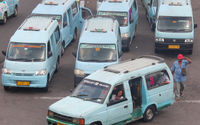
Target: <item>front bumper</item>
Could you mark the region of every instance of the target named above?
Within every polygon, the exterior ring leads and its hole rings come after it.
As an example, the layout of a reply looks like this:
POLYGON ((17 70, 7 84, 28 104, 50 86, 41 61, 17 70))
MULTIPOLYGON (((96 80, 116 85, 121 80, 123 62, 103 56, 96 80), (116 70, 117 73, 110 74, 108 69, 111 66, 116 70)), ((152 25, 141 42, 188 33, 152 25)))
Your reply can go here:
POLYGON ((122 46, 123 48, 127 48, 129 46, 131 39, 132 38, 128 37, 126 38, 122 38, 122 46))
POLYGON ((18 87, 27 87, 38 88, 42 88, 46 87, 47 83, 47 75, 41 76, 18 76, 6 74, 2 74, 2 82, 3 86, 18 87), (19 86, 15 83, 17 83, 17 81, 29 81, 30 83, 30 85, 26 86, 19 86))
POLYGON ((47 117, 47 119, 46 117, 48 125, 58 125, 60 123, 64 125, 77 125, 73 123, 64 122, 56 120, 52 118, 47 117))
POLYGON ((155 49, 158 50, 178 50, 189 51, 193 49, 193 43, 171 43, 159 42, 155 42, 155 49), (180 47, 178 48, 169 48, 169 45, 177 45, 180 47))

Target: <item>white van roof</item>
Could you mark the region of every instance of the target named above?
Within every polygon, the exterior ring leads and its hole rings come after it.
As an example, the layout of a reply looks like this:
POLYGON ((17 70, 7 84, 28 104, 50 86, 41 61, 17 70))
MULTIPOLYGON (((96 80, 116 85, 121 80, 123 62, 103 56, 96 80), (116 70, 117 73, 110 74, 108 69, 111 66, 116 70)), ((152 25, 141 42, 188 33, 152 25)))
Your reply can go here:
POLYGON ((103 16, 99 16, 95 17, 92 17, 86 20, 86 24, 84 28, 86 31, 93 32, 110 32, 110 31, 112 32, 114 30, 115 20, 114 18, 103 16))
POLYGON ((35 31, 46 30, 47 30, 49 26, 50 26, 53 21, 53 18, 47 17, 37 16, 34 16, 27 18, 24 22, 20 27, 19 30, 35 31))

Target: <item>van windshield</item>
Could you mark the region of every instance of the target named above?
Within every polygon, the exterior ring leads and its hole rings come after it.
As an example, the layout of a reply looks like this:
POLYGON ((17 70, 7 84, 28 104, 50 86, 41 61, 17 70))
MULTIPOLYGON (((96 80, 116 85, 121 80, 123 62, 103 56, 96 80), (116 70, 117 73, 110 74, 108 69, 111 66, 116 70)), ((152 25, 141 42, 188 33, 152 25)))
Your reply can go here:
POLYGON ((15 61, 32 62, 38 62, 45 61, 46 53, 46 48, 45 44, 28 43, 19 43, 11 42, 9 45, 7 56, 7 59, 10 60, 15 61))
POLYGON ((40 14, 34 14, 31 16, 40 16, 45 17, 43 16, 47 17, 51 17, 57 20, 60 27, 61 27, 62 21, 62 16, 60 15, 54 15, 40 14))
POLYGON ((158 30, 160 31, 175 32, 191 32, 192 30, 192 17, 172 17, 164 16, 160 16, 158 20, 158 30))
POLYGON ((78 60, 82 61, 91 62, 109 62, 116 61, 117 59, 117 55, 116 46, 113 44, 88 44, 82 43, 84 44, 80 44, 78 56, 78 60))
POLYGON ((74 97, 82 99, 87 101, 91 101, 95 102, 100 103, 102 104, 106 98, 110 89, 111 86, 108 84, 104 83, 91 80, 84 79, 84 80, 81 81, 81 82, 76 88, 73 92, 71 96, 72 97, 74 97))
POLYGON ((114 16, 118 21, 120 26, 127 26, 128 24, 128 13, 126 12, 116 12, 104 11, 100 11, 99 10, 98 15, 109 16, 114 16))

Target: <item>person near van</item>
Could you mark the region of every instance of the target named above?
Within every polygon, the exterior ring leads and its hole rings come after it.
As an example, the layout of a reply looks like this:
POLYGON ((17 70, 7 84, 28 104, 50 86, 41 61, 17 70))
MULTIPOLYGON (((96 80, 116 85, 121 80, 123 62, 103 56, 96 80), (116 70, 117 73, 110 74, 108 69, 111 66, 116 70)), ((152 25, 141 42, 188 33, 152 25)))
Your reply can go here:
POLYGON ((186 80, 186 74, 186 70, 185 70, 187 65, 193 62, 192 61, 192 60, 188 58, 183 56, 182 54, 178 54, 177 58, 178 60, 174 62, 171 68, 173 76, 174 76, 175 84, 175 94, 178 99, 181 96, 183 96, 184 84, 183 82, 186 80), (180 90, 179 88, 180 85, 180 90), (183 73, 184 71, 185 73, 183 73))

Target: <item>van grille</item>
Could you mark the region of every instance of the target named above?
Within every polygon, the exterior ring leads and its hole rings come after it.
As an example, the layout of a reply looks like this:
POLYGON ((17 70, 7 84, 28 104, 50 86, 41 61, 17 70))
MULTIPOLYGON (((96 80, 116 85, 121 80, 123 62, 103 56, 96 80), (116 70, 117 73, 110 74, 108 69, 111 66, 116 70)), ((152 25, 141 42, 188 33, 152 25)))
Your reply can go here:
POLYGON ((167 43, 185 43, 185 39, 164 39, 164 42, 167 43))
POLYGON ((18 76, 33 76, 35 74, 31 73, 13 73, 13 75, 18 76))
POLYGON ((66 116, 55 113, 54 114, 53 118, 60 121, 65 122, 67 122, 72 123, 73 118, 71 117, 66 116))

